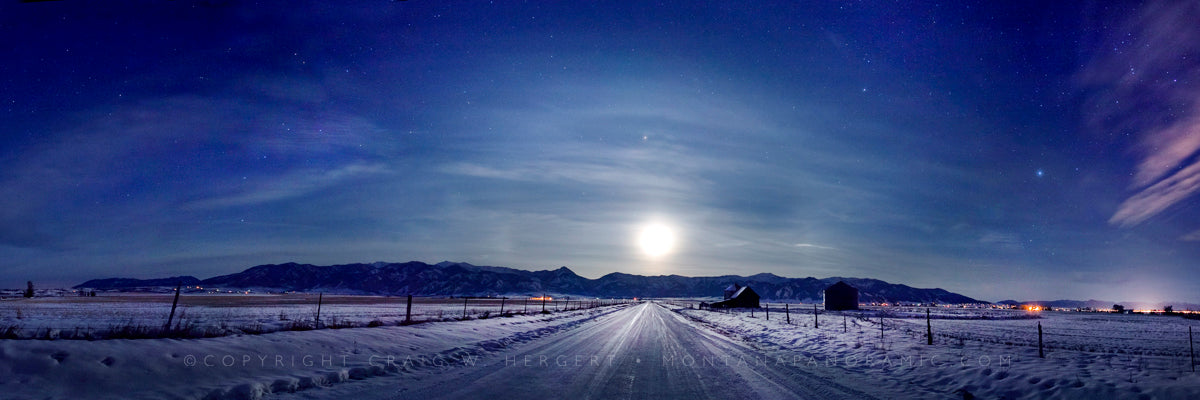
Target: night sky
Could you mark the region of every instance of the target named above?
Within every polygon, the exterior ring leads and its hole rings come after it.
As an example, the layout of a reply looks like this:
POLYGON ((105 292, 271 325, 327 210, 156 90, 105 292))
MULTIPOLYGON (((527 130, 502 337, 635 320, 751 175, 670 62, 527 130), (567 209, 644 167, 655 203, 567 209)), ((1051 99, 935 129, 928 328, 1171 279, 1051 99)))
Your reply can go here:
POLYGON ((537 270, 565 266, 590 279, 612 272, 701 276, 768 272, 787 277, 870 277, 920 287, 938 287, 986 300, 1110 299, 1124 301, 1200 301, 1200 29, 1200 2, 804 2, 384 1, 347 2, 3 2, 0 18, 0 288, 68 286, 93 278, 192 275, 205 278, 268 263, 436 262, 446 260, 537 270), (651 224, 674 234, 674 245, 658 256, 639 248, 637 234, 651 224))

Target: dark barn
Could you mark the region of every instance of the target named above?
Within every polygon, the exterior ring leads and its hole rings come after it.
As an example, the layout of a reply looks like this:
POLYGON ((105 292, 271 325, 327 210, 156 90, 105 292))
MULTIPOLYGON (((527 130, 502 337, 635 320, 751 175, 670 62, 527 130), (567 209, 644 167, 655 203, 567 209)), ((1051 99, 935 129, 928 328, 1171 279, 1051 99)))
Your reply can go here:
POLYGON ((760 296, 747 286, 742 286, 734 284, 725 290, 725 300, 720 302, 713 303, 709 306, 713 308, 760 308, 759 304, 760 296))
POLYGON ((825 309, 834 311, 843 310, 858 310, 858 290, 842 281, 840 281, 823 290, 825 309))

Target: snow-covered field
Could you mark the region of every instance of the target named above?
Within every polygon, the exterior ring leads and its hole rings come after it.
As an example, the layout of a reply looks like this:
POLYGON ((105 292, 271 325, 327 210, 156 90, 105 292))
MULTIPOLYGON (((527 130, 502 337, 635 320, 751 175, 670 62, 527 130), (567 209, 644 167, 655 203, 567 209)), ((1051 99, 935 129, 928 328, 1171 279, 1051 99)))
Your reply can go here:
MULTIPOLYGON (((439 321, 406 326, 280 332, 192 339, 0 340, 0 398, 211 399, 308 398, 470 398, 587 397, 704 398, 737 396, 751 398, 963 398, 967 392, 975 398, 1039 399, 1044 398, 1200 398, 1200 375, 1191 372, 1187 328, 1200 329, 1200 321, 1164 316, 1046 312, 1031 315, 1022 311, 933 309, 934 345, 926 345, 924 310, 890 308, 818 315, 819 327, 814 327, 811 305, 791 308, 789 324, 782 313, 715 312, 690 308, 685 302, 655 302, 540 313, 540 304, 527 315, 439 321), (1038 357, 1037 324, 1042 326, 1045 358, 1038 357)), ((332 301, 359 318, 381 318, 384 312, 400 315, 391 299, 363 298, 332 301)), ((161 300, 109 306, 112 318, 124 318, 146 308, 150 322, 161 317, 161 300)), ((276 297, 256 318, 278 318, 279 311, 305 313, 307 300, 285 305, 276 297)), ((194 314, 222 316, 218 306, 191 304, 194 314)), ((65 315, 64 321, 97 318, 95 310, 65 315)), ((74 303, 47 301, 45 309, 63 313, 74 303)), ((438 306, 461 313, 461 304, 438 306)), ((246 310, 232 309, 230 315, 247 315, 246 310)), ((38 311, 22 316, 22 322, 35 317, 38 311)))
POLYGON ((1200 333, 1200 321, 1171 316, 1062 312, 1041 312, 1033 315, 1019 310, 977 310, 990 315, 988 319, 971 318, 972 310, 932 308, 930 325, 934 333, 934 345, 927 345, 925 312, 900 312, 888 309, 819 313, 815 329, 812 309, 792 310, 790 325, 782 313, 773 313, 769 322, 763 312, 714 312, 686 308, 686 303, 676 303, 670 307, 688 317, 734 337, 741 338, 789 361, 812 368, 833 368, 874 375, 892 383, 944 393, 968 391, 977 398, 1068 398, 1083 399, 1106 398, 1200 398, 1200 375, 1192 371, 1188 327, 1200 333), (1038 356, 1038 323, 1043 327, 1044 359, 1038 356), (879 322, 882 314, 885 325, 881 336, 879 322))
MULTIPOLYGON (((65 338, 88 339, 114 337, 129 337, 128 333, 132 328, 159 329, 165 324, 170 314, 173 296, 166 294, 104 294, 97 297, 42 297, 30 299, 12 299, 0 301, 0 337, 33 338, 65 338)), ((188 294, 181 297, 172 325, 187 331, 182 337, 222 336, 241 333, 261 333, 312 327, 317 317, 318 294, 237 295, 222 294, 200 295, 188 294)), ((320 317, 322 326, 347 327, 374 325, 397 325, 406 319, 407 299, 403 297, 321 295, 320 317)), ((439 321, 468 318, 485 318, 503 313, 523 314, 541 312, 543 304, 540 300, 484 298, 465 299, 415 297, 413 301, 411 319, 415 322, 439 321)), ((545 303, 545 308, 552 311, 615 303, 622 300, 578 299, 553 299, 545 303)))
POLYGON ((614 312, 624 305, 578 310, 451 322, 435 322, 406 326, 278 332, 259 335, 239 335, 201 339, 31 340, 0 340, 0 398, 25 399, 257 399, 269 393, 287 393, 327 387, 348 381, 392 374, 470 366, 482 355, 584 323, 600 315, 614 312))

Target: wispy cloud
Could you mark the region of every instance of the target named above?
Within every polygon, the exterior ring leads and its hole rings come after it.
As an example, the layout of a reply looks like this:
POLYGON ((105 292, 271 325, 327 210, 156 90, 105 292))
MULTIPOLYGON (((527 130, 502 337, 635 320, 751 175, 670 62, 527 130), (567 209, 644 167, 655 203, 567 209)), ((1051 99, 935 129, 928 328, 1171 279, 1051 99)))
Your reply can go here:
POLYGON ((380 164, 372 164, 356 163, 329 170, 304 170, 291 172, 260 186, 253 186, 236 193, 204 199, 187 203, 183 208, 188 209, 209 209, 227 207, 252 205, 297 197, 335 186, 354 179, 370 175, 384 174, 389 172, 388 168, 380 164))
POLYGON ((443 169, 447 173, 485 178, 558 184, 569 183, 609 187, 623 187, 635 189, 654 190, 673 192, 691 192, 695 181, 673 176, 663 172, 635 165, 623 164, 620 160, 631 161, 626 157, 615 153, 612 159, 618 163, 606 163, 583 160, 570 161, 562 160, 530 160, 511 162, 505 165, 490 166, 477 163, 458 162, 446 165, 443 169))
POLYGON ((1186 241, 1200 241, 1200 230, 1196 230, 1179 238, 1179 240, 1186 241))
POLYGON ((1200 17, 1200 6, 1190 2, 1148 2, 1112 29, 1104 29, 1106 47, 1079 74, 1080 82, 1093 93, 1084 108, 1090 110, 1087 120, 1091 128, 1104 133, 1138 134, 1138 142, 1130 152, 1139 158, 1129 185, 1135 192, 1120 204, 1108 222, 1121 227, 1131 227, 1142 223, 1200 192, 1200 166, 1195 159, 1200 147, 1200 98, 1195 94, 1200 77, 1200 61, 1188 56, 1200 50, 1200 32, 1188 23, 1200 17), (1192 109, 1180 109, 1180 104, 1193 104, 1192 109))
POLYGON ((1122 203, 1110 219, 1108 223, 1125 227, 1137 225, 1190 197, 1200 190, 1200 162, 1194 159, 1200 149, 1200 104, 1192 115, 1164 129, 1147 133, 1142 140, 1143 158, 1137 167, 1132 186, 1141 190, 1122 203))
POLYGON ((1004 249, 1013 250, 1019 250, 1023 248, 1023 243, 1019 235, 999 232, 986 232, 979 238, 979 243, 990 245, 997 245, 1004 249))
POLYGON ((1200 107, 1189 117, 1165 129, 1148 134, 1144 139, 1141 146, 1144 150, 1145 155, 1137 167, 1133 184, 1135 188, 1145 187, 1152 184, 1162 177, 1169 175, 1171 171, 1177 169, 1200 150, 1200 107))
POLYGON ((1158 214, 1172 206, 1190 197, 1200 190, 1200 163, 1194 163, 1139 192, 1122 203, 1116 212, 1110 219, 1110 223, 1124 227, 1134 226, 1158 214))

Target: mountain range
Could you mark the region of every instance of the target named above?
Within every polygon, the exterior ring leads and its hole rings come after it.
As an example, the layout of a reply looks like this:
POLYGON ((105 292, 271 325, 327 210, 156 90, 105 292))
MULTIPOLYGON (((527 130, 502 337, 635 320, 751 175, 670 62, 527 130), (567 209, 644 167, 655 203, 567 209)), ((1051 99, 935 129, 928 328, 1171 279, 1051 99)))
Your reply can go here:
POLYGON ((119 278, 90 280, 74 287, 104 290, 125 290, 140 287, 187 285, 209 288, 240 289, 273 292, 295 291, 358 294, 435 296, 570 295, 597 297, 721 297, 723 289, 734 283, 750 287, 764 299, 814 301, 821 300, 823 289, 838 281, 843 281, 859 289, 861 302, 900 302, 952 304, 985 302, 941 289, 925 289, 873 279, 833 277, 829 278, 788 278, 765 273, 745 277, 733 275, 709 277, 690 277, 675 275, 651 276, 611 273, 594 280, 582 277, 565 267, 552 270, 529 271, 503 267, 479 266, 458 262, 443 262, 434 264, 412 261, 404 263, 349 264, 326 266, 293 263, 261 265, 236 273, 201 280, 190 276, 146 280, 119 278))

